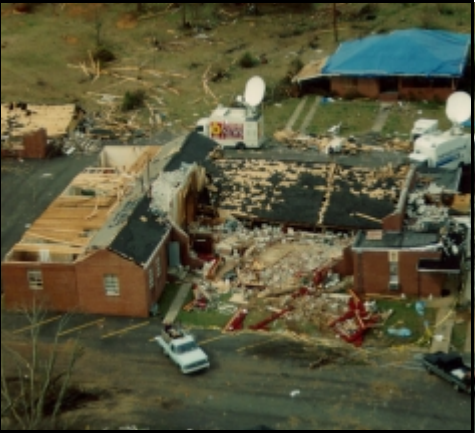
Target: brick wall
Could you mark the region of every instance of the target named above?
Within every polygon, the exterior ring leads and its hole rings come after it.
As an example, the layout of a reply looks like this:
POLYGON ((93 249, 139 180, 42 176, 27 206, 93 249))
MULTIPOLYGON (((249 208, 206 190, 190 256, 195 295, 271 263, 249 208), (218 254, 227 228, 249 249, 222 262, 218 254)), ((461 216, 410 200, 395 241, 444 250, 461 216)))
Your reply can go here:
POLYGON ((100 250, 76 264, 77 272, 76 276, 79 295, 79 302, 83 310, 92 313, 110 315, 138 317, 148 317, 149 312, 150 292, 148 285, 148 277, 146 271, 139 266, 107 250, 100 250), (120 296, 107 296, 104 287, 104 276, 107 274, 115 275, 119 278, 120 296))
POLYGON ((419 273, 419 278, 420 296, 425 298, 430 296, 430 295, 438 297, 442 295, 442 291, 447 277, 443 274, 419 273))
MULTIPOLYGON (((383 95, 380 91, 379 79, 367 78, 333 77, 331 79, 331 92, 342 97, 361 96, 376 99, 383 95)), ((444 101, 453 93, 455 89, 451 87, 426 87, 404 87, 399 80, 398 91, 392 92, 388 95, 391 100, 397 99, 408 100, 435 100, 444 101)))
POLYGON ((360 294, 369 293, 388 293, 389 273, 389 269, 388 256, 387 252, 381 251, 383 252, 366 252, 359 254, 353 252, 355 291, 360 294))
POLYGON ((60 312, 75 311, 79 310, 79 299, 76 286, 75 269, 73 264, 67 264, 11 263, 6 262, 2 264, 2 284, 4 292, 4 298, 5 308, 10 309, 22 309, 32 305, 33 301, 47 309, 60 312), (33 290, 29 288, 28 275, 28 270, 41 270, 43 279, 43 290, 33 290))
POLYGON ((441 275, 420 273, 417 271, 419 260, 424 259, 440 259, 440 253, 436 252, 414 252, 402 251, 399 255, 399 274, 400 292, 393 292, 389 290, 388 286, 390 279, 390 272, 389 255, 388 251, 374 251, 372 252, 364 252, 360 254, 353 252, 353 257, 355 288, 356 292, 362 294, 366 293, 389 294, 394 294, 403 293, 409 296, 417 297, 421 296, 425 297, 431 294, 435 296, 440 296, 445 278, 441 275))
POLYGON ((338 261, 333 268, 333 271, 343 277, 352 275, 354 274, 353 257, 351 247, 351 245, 343 250, 343 254, 341 260, 338 261))
POLYGON ((404 214, 399 212, 396 212, 383 218, 383 230, 386 232, 401 232, 403 228, 404 218, 404 214))
POLYGON ((331 92, 342 97, 351 97, 362 96, 372 98, 377 98, 380 93, 379 83, 378 80, 369 78, 357 78, 339 77, 331 78, 331 92))
POLYGON ((400 254, 399 263, 399 267, 400 273, 399 277, 401 284, 402 292, 410 296, 427 296, 431 294, 438 297, 441 293, 442 287, 437 286, 437 282, 440 282, 440 278, 427 278, 427 274, 418 272, 417 270, 419 261, 422 259, 431 259, 436 260, 441 258, 441 253, 435 252, 405 252, 400 254), (421 293, 423 290, 424 294, 421 293))
POLYGON ((149 308, 159 300, 162 294, 167 282, 168 264, 168 246, 170 238, 170 235, 168 235, 159 250, 152 259, 150 267, 146 269, 147 281, 150 269, 153 273, 154 283, 154 287, 149 291, 149 295, 148 304, 149 308))
POLYGON ((46 157, 47 153, 47 135, 45 129, 41 129, 31 133, 23 137, 24 155, 25 158, 38 159, 42 159, 46 157))
POLYGON ((399 93, 400 99, 411 100, 431 100, 446 101, 447 99, 454 91, 451 87, 443 88, 418 88, 402 87, 400 84, 399 89, 399 93))

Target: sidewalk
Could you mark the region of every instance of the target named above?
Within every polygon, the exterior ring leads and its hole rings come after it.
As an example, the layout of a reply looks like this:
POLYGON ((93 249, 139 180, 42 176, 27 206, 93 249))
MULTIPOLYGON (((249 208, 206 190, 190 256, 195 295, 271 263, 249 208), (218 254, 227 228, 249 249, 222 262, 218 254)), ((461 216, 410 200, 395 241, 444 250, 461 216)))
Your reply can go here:
POLYGON ((381 133, 383 129, 390 114, 390 109, 392 105, 391 103, 381 103, 379 111, 372 127, 371 131, 375 133, 381 133))
POLYGON ((431 347, 430 352, 433 353, 440 351, 445 353, 450 352, 452 333, 454 325, 455 313, 451 307, 452 306, 443 306, 438 309, 436 319, 436 327, 434 331, 434 335, 431 347))
POLYGON ((165 323, 172 323, 175 321, 184 305, 187 298, 192 288, 192 283, 183 283, 180 287, 176 294, 175 298, 170 307, 163 321, 165 323))

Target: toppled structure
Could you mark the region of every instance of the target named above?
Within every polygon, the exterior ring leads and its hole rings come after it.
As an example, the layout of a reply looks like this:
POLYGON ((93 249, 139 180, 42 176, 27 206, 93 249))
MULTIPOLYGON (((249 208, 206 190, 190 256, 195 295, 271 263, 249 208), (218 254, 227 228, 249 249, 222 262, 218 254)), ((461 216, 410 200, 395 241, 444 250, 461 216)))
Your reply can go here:
POLYGON ((9 156, 44 159, 53 148, 61 148, 62 142, 76 127, 81 118, 83 113, 76 105, 72 104, 54 106, 38 105, 32 105, 25 103, 1 104, 1 123, 2 157, 9 156))
MULTIPOLYGON (((310 304, 324 293, 330 293, 348 286, 348 281, 340 281, 338 269, 342 256, 342 251, 352 243, 351 237, 345 234, 331 233, 313 233, 267 225, 251 229, 234 219, 229 219, 224 221, 205 224, 194 223, 189 227, 194 249, 200 258, 208 261, 203 270, 202 277, 196 280, 195 299, 186 309, 196 308, 200 309, 215 308, 223 310, 220 299, 228 294, 232 295, 229 302, 238 306, 271 307, 272 318, 254 326, 258 329, 263 329, 282 316, 292 321, 298 317, 311 315, 308 306, 313 305, 315 317, 322 306, 317 302, 310 304), (309 301, 301 303, 304 298, 309 301)), ((234 330, 242 325, 243 311, 239 310, 236 314, 236 320, 231 320, 230 325, 234 330)), ((237 309, 227 309, 231 314, 237 309)))
POLYGON ((204 188, 207 182, 206 176, 204 170, 195 164, 189 164, 183 163, 179 169, 172 171, 165 171, 161 173, 151 186, 151 210, 158 216, 169 219, 179 226, 185 226, 190 223, 196 218, 197 196, 204 188))

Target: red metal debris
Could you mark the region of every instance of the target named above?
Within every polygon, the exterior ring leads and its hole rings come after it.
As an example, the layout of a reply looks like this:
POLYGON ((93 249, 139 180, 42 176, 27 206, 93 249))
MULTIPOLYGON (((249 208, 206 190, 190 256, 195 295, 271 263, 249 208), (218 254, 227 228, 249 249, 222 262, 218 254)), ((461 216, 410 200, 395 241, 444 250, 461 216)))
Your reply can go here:
POLYGON ((244 309, 239 309, 236 313, 231 319, 225 327, 223 332, 231 332, 244 329, 243 328, 244 322, 248 314, 248 310, 244 309))
POLYGON ((367 311, 362 301, 351 291, 352 296, 349 301, 348 306, 349 310, 343 315, 329 324, 329 327, 334 328, 335 332, 345 341, 359 347, 363 344, 364 336, 365 332, 373 325, 379 321, 379 316, 371 313, 367 311))

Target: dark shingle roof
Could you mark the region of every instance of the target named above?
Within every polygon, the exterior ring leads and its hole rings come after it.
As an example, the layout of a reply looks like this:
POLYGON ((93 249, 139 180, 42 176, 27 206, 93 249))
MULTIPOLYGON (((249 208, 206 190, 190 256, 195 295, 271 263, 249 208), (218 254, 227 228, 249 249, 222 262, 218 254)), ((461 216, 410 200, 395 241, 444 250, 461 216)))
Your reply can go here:
POLYGON ((167 164, 164 170, 166 173, 180 169, 183 163, 188 164, 196 163, 201 165, 207 158, 210 152, 214 150, 219 144, 203 135, 196 132, 192 132, 188 136, 182 146, 180 152, 176 153, 167 164))
POLYGON ((167 222, 157 221, 157 217, 153 215, 149 208, 150 199, 144 196, 138 203, 126 224, 119 233, 109 247, 110 250, 142 266, 149 260, 154 251, 170 230, 170 224, 167 222))
POLYGON ((357 239, 354 246, 355 248, 368 249, 393 249, 416 248, 421 248, 437 244, 440 238, 438 234, 430 233, 405 232, 401 233, 384 233, 381 239, 378 240, 368 239, 365 233, 362 233, 357 239))

